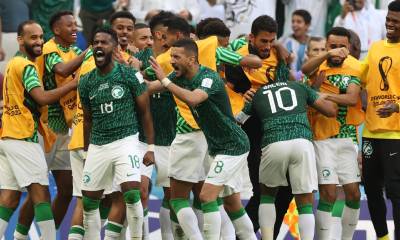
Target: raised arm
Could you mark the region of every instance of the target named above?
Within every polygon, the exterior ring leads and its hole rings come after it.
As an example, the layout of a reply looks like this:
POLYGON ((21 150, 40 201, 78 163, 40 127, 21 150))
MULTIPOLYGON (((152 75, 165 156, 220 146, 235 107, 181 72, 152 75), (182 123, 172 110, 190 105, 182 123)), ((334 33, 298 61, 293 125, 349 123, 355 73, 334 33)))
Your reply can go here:
POLYGON ((87 48, 85 51, 84 51, 79 55, 70 61, 66 62, 61 62, 54 65, 53 70, 55 73, 63 77, 67 77, 75 72, 81 65, 83 61, 88 50, 87 48))

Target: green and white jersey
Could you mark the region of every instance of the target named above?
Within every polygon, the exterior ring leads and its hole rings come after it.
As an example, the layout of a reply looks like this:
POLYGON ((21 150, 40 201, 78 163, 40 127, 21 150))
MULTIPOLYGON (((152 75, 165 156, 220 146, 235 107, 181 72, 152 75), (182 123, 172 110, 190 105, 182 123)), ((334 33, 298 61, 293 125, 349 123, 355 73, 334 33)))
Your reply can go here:
POLYGON ((170 74, 168 78, 179 86, 192 91, 196 89, 200 89, 204 91, 208 94, 208 98, 206 100, 195 107, 189 107, 197 123, 203 132, 207 140, 209 153, 211 156, 220 155, 228 155, 235 156, 243 154, 249 151, 249 141, 244 131, 237 125, 233 116, 228 96, 225 89, 225 85, 218 73, 204 66, 200 66, 200 69, 193 79, 189 80, 182 77, 176 77, 174 72, 170 74))
POLYGON ((135 103, 135 97, 139 96, 147 90, 142 75, 137 71, 130 67, 115 62, 113 70, 106 75, 102 75, 97 68, 86 74, 82 77, 79 83, 78 89, 82 105, 91 112, 92 120, 92 127, 90 137, 90 143, 97 145, 103 145, 138 133, 138 126, 135 103))
MULTIPOLYGON (((346 119, 348 111, 348 106, 340 105, 338 105, 338 109, 337 120, 340 124, 340 127, 339 134, 333 137, 334 138, 351 138, 355 144, 358 144, 357 131, 357 126, 351 125, 346 124, 346 119)), ((327 77, 327 80, 333 85, 340 89, 339 90, 340 94, 345 94, 350 83, 352 83, 361 86, 360 79, 354 76, 337 74, 338 75, 332 75, 327 77)))
POLYGON ((263 129, 262 147, 275 142, 284 141, 301 138, 305 139, 312 140, 312 133, 307 116, 307 105, 311 105, 318 99, 318 94, 308 86, 300 83, 289 81, 291 82, 279 82, 266 85, 259 89, 254 96, 252 102, 244 107, 243 112, 237 115, 238 122, 244 122, 243 119, 250 115, 255 114, 259 117, 262 123, 263 129))
MULTIPOLYGON (((64 113, 60 104, 58 102, 51 104, 49 104, 48 109, 48 117, 49 127, 54 131, 58 133, 67 133, 69 129, 64 117, 64 113)), ((55 73, 53 69, 56 64, 65 62, 57 52, 53 52, 45 56, 45 70, 43 78, 44 86, 44 90, 51 90, 57 88, 55 77, 55 73)), ((74 51, 78 55, 83 52, 77 47, 73 45, 68 48, 63 47, 58 44, 57 47, 61 50, 66 53, 70 51, 74 51)))
POLYGON ((142 62, 141 70, 143 70, 149 67, 150 65, 150 64, 149 60, 152 55, 153 57, 153 52, 152 48, 146 48, 132 55, 142 62))

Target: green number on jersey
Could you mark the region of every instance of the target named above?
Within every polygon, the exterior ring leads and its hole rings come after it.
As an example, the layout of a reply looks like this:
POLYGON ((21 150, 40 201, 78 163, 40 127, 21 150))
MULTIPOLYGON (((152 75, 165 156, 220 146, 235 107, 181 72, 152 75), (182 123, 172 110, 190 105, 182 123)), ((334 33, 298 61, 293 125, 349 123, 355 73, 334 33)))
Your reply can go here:
POLYGON ((132 166, 132 168, 138 168, 138 169, 140 168, 140 164, 139 157, 136 155, 135 154, 132 158, 132 155, 130 155, 128 156, 131 162, 132 166))

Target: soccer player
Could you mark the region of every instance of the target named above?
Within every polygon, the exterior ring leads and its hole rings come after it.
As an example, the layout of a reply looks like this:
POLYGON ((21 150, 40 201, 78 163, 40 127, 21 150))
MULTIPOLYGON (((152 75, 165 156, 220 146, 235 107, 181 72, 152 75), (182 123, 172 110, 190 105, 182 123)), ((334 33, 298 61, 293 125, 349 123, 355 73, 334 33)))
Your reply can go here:
POLYGON ((154 56, 156 57, 161 54, 167 51, 169 47, 166 43, 166 34, 167 28, 164 24, 165 21, 170 18, 175 16, 172 12, 164 11, 160 11, 159 13, 152 17, 149 23, 149 24, 152 34, 154 42, 153 46, 154 56))
MULTIPOLYGON (((241 94, 247 101, 251 101, 251 98, 259 87, 275 79, 277 75, 276 68, 280 59, 286 60, 285 54, 287 54, 286 50, 278 44, 274 44, 277 32, 277 24, 275 20, 265 14, 257 18, 253 21, 248 43, 240 48, 237 52, 243 56, 250 54, 254 54, 262 59, 262 67, 256 71, 252 71, 242 67, 225 65, 225 74, 228 86, 236 92, 241 94)), ((246 210, 253 223, 255 232, 259 230, 258 221, 258 209, 260 202, 260 196, 258 175, 261 155, 261 142, 262 134, 259 130, 261 127, 261 123, 257 116, 252 116, 242 127, 249 137, 250 143, 250 150, 248 158, 248 163, 250 175, 250 179, 252 184, 254 193, 246 206, 246 210)), ((291 190, 287 187, 282 187, 278 193, 276 204, 277 214, 275 229, 275 236, 277 236, 284 216, 287 211, 289 204, 292 199, 291 190)))
MULTIPOLYGON (((43 77, 43 85, 46 90, 51 90, 64 84, 70 81, 75 77, 75 73, 78 69, 83 61, 86 53, 82 51, 74 45, 77 38, 77 28, 76 21, 72 12, 66 11, 62 11, 53 15, 50 21, 50 26, 54 34, 54 38, 45 43, 43 49, 43 54, 37 60, 40 73, 43 77)), ((65 215, 72 197, 72 177, 68 147, 70 139, 69 134, 69 129, 72 123, 72 119, 76 109, 76 91, 72 91, 61 98, 60 101, 49 105, 48 116, 49 127, 57 134, 57 139, 50 153, 46 154, 46 158, 49 168, 52 172, 57 186, 57 194, 52 204, 52 208, 57 229, 60 225, 65 215)), ((33 219, 33 212, 27 208, 33 209, 30 195, 25 201, 20 211, 19 223, 20 227, 29 228, 33 219)), ((21 229, 17 227, 16 231, 21 229)))
POLYGON ((137 132, 137 110, 140 112, 149 149, 143 158, 143 164, 149 165, 154 163, 154 135, 148 95, 142 75, 131 67, 122 65, 112 59, 113 51, 117 50, 119 40, 114 31, 106 29, 99 29, 94 36, 93 43, 93 51, 96 68, 84 76, 79 82, 79 92, 84 114, 84 136, 85 150, 89 149, 83 172, 83 180, 82 187, 84 215, 85 236, 89 239, 100 239, 100 218, 98 208, 103 191, 111 186, 115 175, 115 183, 120 185, 126 205, 126 215, 132 239, 142 239, 143 209, 140 200, 140 159, 137 152, 138 143, 137 132))
MULTIPOLYGON (((223 80, 219 77, 218 73, 198 64, 198 46, 193 40, 183 39, 173 43, 171 50, 171 63, 174 69, 167 79, 162 69, 154 59, 150 62, 163 86, 174 94, 178 98, 189 106, 193 116, 205 135, 208 146, 208 152, 212 159, 207 177, 201 190, 200 197, 204 218, 204 239, 220 239, 221 217, 218 206, 217 199, 221 191, 224 198, 224 205, 234 224, 237 236, 241 239, 256 239, 251 222, 241 204, 240 193, 242 177, 241 173, 243 168, 247 167, 246 159, 249 151, 249 143, 246 135, 235 122, 223 80)), ((179 198, 170 201, 178 215, 187 206, 184 202, 174 205, 179 198)), ((202 239, 202 236, 189 236, 190 239, 202 239)))
POLYGON ((395 228, 395 239, 400 239, 400 186, 398 180, 400 176, 400 154, 398 153, 400 148, 400 128, 399 101, 397 97, 400 94, 399 89, 400 72, 398 67, 399 63, 400 45, 400 1, 394 1, 389 4, 386 19, 386 35, 387 39, 373 43, 363 64, 364 72, 363 82, 368 95, 365 127, 363 133, 363 141, 362 145, 363 151, 363 165, 362 169, 365 188, 368 200, 368 205, 374 227, 378 238, 386 240, 389 239, 386 221, 386 210, 385 199, 383 195, 383 189, 385 189, 386 195, 392 202, 393 210, 393 216, 395 228))
POLYGON ((314 149, 312 142, 312 133, 307 116, 307 104, 331 117, 336 115, 336 109, 333 103, 324 99, 325 95, 319 94, 307 86, 293 81, 285 82, 279 82, 273 81, 260 88, 255 94, 251 103, 246 105, 243 111, 236 116, 237 120, 241 123, 245 122, 251 115, 257 114, 263 124, 261 131, 263 132, 262 145, 262 153, 259 176, 261 196, 259 211, 259 222, 263 240, 273 240, 273 236, 276 213, 274 202, 280 186, 288 186, 286 174, 289 173, 289 177, 299 214, 299 227, 301 239, 313 239, 315 222, 312 208, 313 200, 313 191, 317 191, 318 183, 314 149))
MULTIPOLYGON (((22 188, 27 188, 34 208, 34 215, 44 239, 56 240, 56 233, 54 220, 50 204, 50 196, 48 190, 48 170, 43 150, 38 141, 38 130, 47 143, 49 134, 45 131, 47 126, 41 119, 40 107, 57 102, 60 98, 76 88, 76 80, 72 80, 61 87, 44 92, 39 76, 41 76, 34 62, 36 58, 42 54, 43 44, 43 31, 39 24, 33 21, 25 21, 18 26, 18 37, 19 51, 16 55, 8 64, 5 77, 3 90, 4 100, 4 112, 2 118, 1 162, 0 175, 1 196, 0 203, 0 237, 2 237, 12 214, 19 204, 22 188)), ((26 239, 29 228, 17 224, 16 239, 26 239)))
MULTIPOLYGON (((207 144, 204 135, 200 130, 190 111, 189 107, 179 99, 175 98, 178 110, 177 133, 175 138, 171 146, 169 175, 171 178, 171 204, 174 211, 179 210, 177 214, 177 218, 173 218, 172 225, 179 227, 173 224, 179 222, 187 236, 201 236, 200 230, 197 225, 199 219, 199 226, 204 225, 200 222, 203 218, 199 198, 200 189, 205 178, 204 168, 203 164, 207 158, 207 144), (189 201, 189 194, 193 187, 194 195, 194 211, 190 208, 189 201)), ((262 64, 259 58, 251 55, 243 56, 219 46, 218 40, 216 36, 211 36, 202 40, 196 41, 199 47, 199 60, 201 64, 215 70, 217 69, 217 65, 222 63, 245 66, 252 68, 257 68, 262 64)), ((188 23, 179 17, 174 17, 165 22, 165 26, 167 26, 167 45, 171 46, 176 41, 182 39, 190 39, 190 27, 188 23)), ((165 72, 169 72, 173 71, 170 61, 171 57, 170 50, 165 53, 158 56, 157 61, 163 68, 165 72)), ((146 75, 154 77, 154 73, 147 68, 146 75)))
POLYGON ((360 87, 361 63, 349 54, 350 42, 350 33, 345 28, 335 27, 327 33, 326 47, 327 52, 309 60, 303 67, 303 73, 308 74, 313 72, 317 75, 322 75, 324 80, 319 90, 328 94, 327 99, 338 104, 339 112, 336 118, 327 118, 317 113, 312 116, 312 124, 314 136, 314 145, 316 153, 320 196, 316 218, 318 239, 329 239, 332 225, 332 208, 336 198, 336 185, 342 184, 345 194, 345 205, 342 220, 342 239, 352 239, 359 218, 360 204, 360 193, 359 189, 360 173, 357 160, 358 150, 357 127, 364 121, 364 115, 361 108, 360 87))

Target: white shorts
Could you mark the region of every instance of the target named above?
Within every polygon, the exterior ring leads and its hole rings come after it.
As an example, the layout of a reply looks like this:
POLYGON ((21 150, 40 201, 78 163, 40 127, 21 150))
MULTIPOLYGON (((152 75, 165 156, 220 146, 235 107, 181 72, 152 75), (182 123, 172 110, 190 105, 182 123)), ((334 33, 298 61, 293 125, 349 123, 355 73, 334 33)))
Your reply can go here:
POLYGON ((70 153, 71 167, 72 171, 73 183, 73 196, 78 197, 82 197, 82 193, 81 189, 83 173, 84 165, 84 152, 81 148, 80 150, 71 150, 70 153))
POLYGON ((240 193, 242 189, 242 185, 244 181, 246 172, 244 169, 249 167, 247 165, 247 161, 248 151, 247 153, 237 156, 221 155, 217 155, 213 158, 209 156, 209 160, 212 160, 205 183, 212 184, 218 186, 224 186, 224 189, 220 192, 220 197, 224 197, 229 196, 235 193, 240 193))
POLYGON ((292 140, 275 142, 262 148, 262 153, 259 171, 259 182, 269 187, 289 186, 288 185, 286 174, 289 173, 289 177, 293 194, 298 194, 311 193, 318 190, 318 182, 316 164, 314 149, 312 142, 305 139, 294 139, 292 140))
POLYGON ((154 164, 147 166, 146 167, 143 163, 143 158, 147 151, 148 147, 149 146, 145 143, 139 141, 138 147, 139 151, 138 153, 141 160, 141 174, 142 176, 146 176, 147 178, 151 179, 152 173, 154 168, 154 164))
POLYGON ((177 134, 170 147, 169 158, 169 166, 168 171, 169 177, 179 180, 194 183, 200 182, 205 180, 206 176, 205 165, 207 161, 208 157, 208 147, 205 136, 202 131, 195 131, 189 133, 181 134, 177 134))
POLYGON ((40 144, 29 142, 23 140, 5 139, 0 141, 0 183, 1 189, 6 189, 11 190, 22 191, 24 187, 26 187, 34 183, 38 183, 45 186, 49 186, 48 174, 48 170, 44 154, 40 144))
POLYGON ((156 144, 155 149, 155 165, 157 174, 156 185, 156 186, 163 187, 170 187, 170 181, 168 175, 169 158, 170 146, 157 146, 156 144))
POLYGON ((333 138, 324 140, 314 141, 314 146, 316 155, 318 175, 318 180, 320 185, 329 184, 339 184, 344 185, 361 181, 361 176, 357 161, 358 153, 357 147, 350 138, 333 138))
MULTIPOLYGON (((70 154, 68 149, 68 145, 70 141, 70 137, 67 132, 67 134, 57 134, 57 138, 50 152, 49 153, 45 153, 47 163, 49 170, 71 170, 70 158, 70 154)), ((42 137, 40 140, 42 141, 42 137)))
POLYGON ((83 173, 83 179, 82 190, 91 191, 105 190, 111 188, 115 176, 115 183, 118 185, 125 182, 141 182, 140 165, 141 160, 138 154, 138 139, 136 135, 134 135, 103 145, 98 145, 90 144, 89 147, 83 173))

